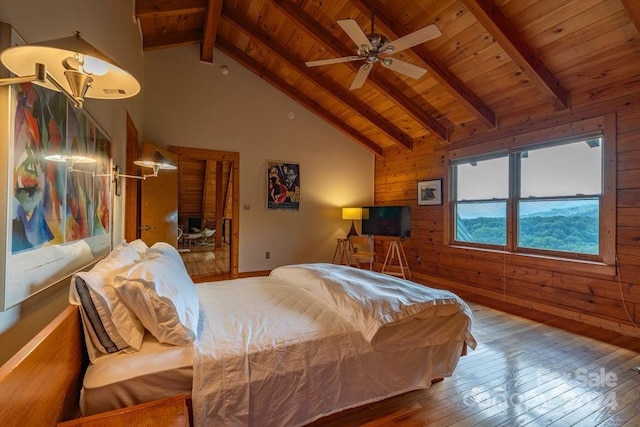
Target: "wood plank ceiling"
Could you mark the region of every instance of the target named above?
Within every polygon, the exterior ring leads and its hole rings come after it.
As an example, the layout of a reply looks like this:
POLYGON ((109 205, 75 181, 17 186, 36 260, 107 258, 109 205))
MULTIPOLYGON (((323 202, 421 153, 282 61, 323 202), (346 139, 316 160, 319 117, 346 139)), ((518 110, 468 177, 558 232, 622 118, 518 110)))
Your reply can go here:
POLYGON ((490 131, 526 117, 534 117, 588 103, 601 97, 602 92, 640 79, 640 2, 635 0, 393 0, 174 0, 136 0, 136 15, 141 25, 144 51, 198 43, 202 61, 216 61, 214 47, 240 63, 324 119, 378 156, 393 147, 410 151, 415 141, 429 138, 444 141, 490 131), (335 21, 353 17, 366 34, 370 33, 373 2, 375 30, 393 40, 431 24, 440 28, 441 36, 392 56, 429 70, 421 79, 413 79, 376 65, 361 89, 348 90, 362 61, 308 68, 304 61, 356 55, 356 46, 335 21))

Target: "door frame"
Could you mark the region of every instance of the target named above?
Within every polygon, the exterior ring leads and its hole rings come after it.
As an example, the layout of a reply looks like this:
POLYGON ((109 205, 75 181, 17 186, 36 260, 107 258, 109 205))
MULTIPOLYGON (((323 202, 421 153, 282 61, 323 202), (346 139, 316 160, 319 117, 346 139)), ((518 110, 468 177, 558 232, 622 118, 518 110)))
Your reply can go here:
POLYGON ((238 246, 239 238, 239 158, 240 156, 238 152, 233 152, 214 150, 175 146, 167 146, 168 151, 182 157, 196 160, 219 161, 227 161, 232 163, 232 214, 230 242, 230 272, 231 278, 238 278, 238 256, 239 250, 238 246))

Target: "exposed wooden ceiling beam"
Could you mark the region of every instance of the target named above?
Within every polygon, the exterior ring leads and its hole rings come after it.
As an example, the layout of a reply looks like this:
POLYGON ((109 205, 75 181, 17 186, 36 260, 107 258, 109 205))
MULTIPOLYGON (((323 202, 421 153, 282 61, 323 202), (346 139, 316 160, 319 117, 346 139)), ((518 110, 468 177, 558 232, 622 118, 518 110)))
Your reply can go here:
POLYGON ((378 157, 383 157, 383 151, 381 147, 349 125, 343 121, 338 117, 306 95, 295 88, 274 72, 264 67, 244 52, 239 49, 229 41, 218 35, 216 42, 216 47, 229 56, 241 64, 272 85, 324 119, 338 129, 362 145, 378 157))
POLYGON ((201 46, 201 61, 206 62, 213 62, 213 49, 215 44, 215 40, 220 20, 223 3, 223 0, 208 0, 208 10, 205 17, 203 40, 201 46))
MULTIPOLYGON (((434 59, 427 49, 419 45, 411 49, 424 63, 433 78, 485 125, 490 128, 495 128, 497 124, 495 114, 479 97, 466 87, 464 83, 452 73, 447 70, 444 66, 434 59)), ((387 17, 380 8, 378 4, 375 8, 375 23, 382 33, 391 40, 395 40, 410 33, 387 17)), ((350 0, 362 13, 366 15, 371 13, 370 4, 367 0, 350 0)))
POLYGON ((521 67, 537 87, 549 99, 556 110, 568 109, 570 102, 568 93, 560 83, 537 57, 531 47, 526 44, 512 25, 495 4, 493 0, 462 0, 464 4, 514 61, 521 67))
POLYGON ((365 102, 360 99, 351 91, 327 77, 319 70, 306 67, 301 59, 291 56, 291 53, 280 44, 267 32, 254 23, 243 17, 230 7, 223 7, 223 19, 228 19, 254 40, 258 44, 276 56, 278 60, 294 70, 334 97, 340 102, 363 117, 387 135, 400 147, 406 150, 412 150, 413 139, 380 114, 374 110, 365 102))
POLYGON ((157 17, 174 15, 187 14, 203 13, 207 10, 208 0, 135 0, 135 11, 136 17, 140 19, 157 17))
POLYGON ((145 36, 143 42, 143 50, 146 51, 157 49, 174 47, 188 45, 201 43, 203 36, 202 30, 191 30, 175 33, 165 33, 158 36, 145 36))
POLYGON ((621 0, 622 3, 627 12, 636 28, 639 33, 640 31, 640 3, 636 0, 621 0))
MULTIPOLYGON (((283 14, 296 23, 299 29, 305 31, 307 35, 313 38, 323 45, 329 51, 338 56, 351 56, 355 54, 355 50, 346 46, 321 25, 316 20, 305 13, 300 7, 296 5, 290 0, 270 0, 283 14)), ((431 116, 422 108, 407 97, 393 84, 379 75, 374 79, 369 79, 368 82, 378 91, 387 96, 394 101, 396 105, 400 107, 422 126, 427 129, 437 137, 445 141, 448 139, 448 132, 447 128, 431 116)), ((359 65, 352 63, 345 63, 357 72, 359 65)))

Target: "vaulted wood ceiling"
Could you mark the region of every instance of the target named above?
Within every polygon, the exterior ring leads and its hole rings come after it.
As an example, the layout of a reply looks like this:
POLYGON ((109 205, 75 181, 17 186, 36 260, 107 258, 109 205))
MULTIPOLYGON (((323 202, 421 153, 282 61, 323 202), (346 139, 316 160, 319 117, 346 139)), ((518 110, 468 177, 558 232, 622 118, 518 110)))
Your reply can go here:
POLYGON ((136 0, 136 14, 142 29, 144 50, 168 48, 189 44, 200 44, 200 60, 216 62, 214 47, 245 66, 380 157, 392 146, 411 151, 415 140, 426 138, 446 141, 492 130, 522 121, 524 117, 536 117, 606 98, 606 91, 640 80, 640 1, 633 0, 374 0, 375 30, 393 40, 431 24, 440 28, 441 36, 392 56, 427 69, 427 74, 416 80, 376 65, 363 87, 355 90, 348 90, 361 62, 344 63, 311 68, 305 66, 305 61, 355 55, 356 46, 335 21, 352 17, 368 35, 371 25, 371 0, 136 0))

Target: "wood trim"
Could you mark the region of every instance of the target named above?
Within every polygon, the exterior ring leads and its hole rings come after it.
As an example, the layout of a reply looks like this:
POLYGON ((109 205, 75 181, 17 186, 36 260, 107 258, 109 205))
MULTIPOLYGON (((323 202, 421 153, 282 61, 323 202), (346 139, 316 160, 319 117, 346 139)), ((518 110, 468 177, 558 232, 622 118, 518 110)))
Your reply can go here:
POLYGON ((143 51, 148 51, 156 49, 161 49, 196 44, 201 43, 203 36, 203 30, 198 29, 175 33, 168 33, 160 35, 146 36, 144 37, 143 46, 143 51))
POLYGON ((216 216, 216 228, 215 243, 218 248, 222 243, 222 233, 224 209, 226 198, 220 196, 225 194, 223 190, 223 162, 217 161, 216 164, 216 175, 215 190, 216 198, 215 202, 216 216))
POLYGON ((601 209, 604 213, 601 213, 600 236, 602 258, 604 263, 612 265, 616 264, 616 232, 617 210, 616 194, 617 184, 617 116, 614 112, 604 117, 604 125, 603 170, 603 194, 601 198, 602 204, 601 209))
POLYGON ((463 0, 463 2, 475 17, 496 40, 507 53, 529 76, 541 92, 547 96, 556 110, 562 110, 570 107, 569 93, 538 58, 532 48, 525 43, 516 30, 495 4, 493 0, 463 0))
POLYGON ((207 11, 205 18, 203 40, 201 46, 201 56, 200 60, 206 62, 213 62, 213 51, 218 28, 221 18, 221 13, 223 4, 223 0, 209 0, 207 11))
POLYGON ((621 0, 622 3, 632 21, 635 26, 637 31, 640 32, 640 3, 636 0, 621 0))
MULTIPOLYGON (((297 24, 299 29, 323 45, 328 52, 338 56, 351 56, 355 53, 352 49, 347 47, 327 30, 316 20, 305 13, 299 6, 293 5, 290 0, 268 0, 283 14, 297 24)), ((449 131, 444 125, 428 114, 423 106, 419 106, 400 91, 395 84, 385 79, 382 75, 377 75, 375 79, 367 79, 368 84, 384 95, 392 99, 396 105, 402 109, 421 125, 427 129, 438 139, 447 141, 449 137, 449 131)), ((345 64, 357 72, 359 65, 352 62, 345 64)))
POLYGON ((281 77, 274 72, 265 68, 244 52, 239 49, 232 43, 219 36, 217 39, 216 47, 279 90, 286 94, 311 111, 319 116, 349 137, 353 139, 381 159, 384 155, 383 149, 373 141, 360 133, 359 131, 340 119, 340 118, 288 83, 281 77))
MULTIPOLYGON (((486 126, 490 128, 495 128, 497 124, 495 113, 455 75, 446 69, 443 65, 433 58, 425 48, 419 45, 411 49, 422 61, 433 78, 461 103, 478 119, 486 126)), ((375 13, 376 25, 390 40, 395 40, 410 33, 406 28, 403 28, 389 19, 381 9, 380 1, 374 6, 375 13)), ((371 2, 363 0, 356 0, 351 2, 364 14, 370 13, 371 2)))
MULTIPOLYGON (((575 271, 579 274, 589 272, 611 276, 615 276, 616 240, 616 154, 617 150, 616 113, 610 113, 603 116, 594 117, 572 123, 567 123, 550 128, 527 133, 513 135, 494 140, 447 150, 445 167, 447 177, 449 174, 450 162, 456 159, 495 152, 511 152, 514 148, 547 141, 557 140, 594 132, 602 131, 604 136, 603 166, 604 166, 602 202, 601 206, 600 243, 600 262, 591 263, 577 260, 575 264, 567 264, 564 269, 575 271)), ((542 265, 548 261, 550 269, 558 270, 557 263, 562 262, 563 258, 529 253, 512 253, 516 247, 517 231, 514 221, 516 210, 513 200, 519 182, 509 182, 509 197, 507 201, 507 208, 511 214, 507 216, 507 243, 506 247, 510 261, 518 264, 518 260, 530 258, 535 265, 542 265)), ((448 207, 445 216, 445 245, 455 245, 453 231, 453 207, 448 207)), ((495 250, 479 246, 476 251, 495 252, 495 250)), ((520 171, 516 171, 512 179, 518 179, 520 171)), ((513 156, 510 156, 509 162, 513 162, 513 156)), ((467 247, 472 248, 474 244, 467 247)))
POLYGON ((69 306, 15 355, 0 368, 0 394, 2 401, 0 408, 0 420, 26 426, 50 426, 79 415, 79 395, 87 359, 83 341, 79 310, 77 306, 69 306))
POLYGON ((135 0, 135 14, 138 19, 155 18, 165 16, 171 16, 179 14, 185 15, 188 14, 204 13, 207 9, 206 0, 135 0))
POLYGON ((286 48, 280 45, 265 31, 245 18, 229 7, 225 7, 223 16, 237 26, 241 28, 243 32, 274 55, 277 59, 303 76, 347 107, 353 110, 387 135, 399 147, 405 150, 412 150, 413 139, 383 116, 372 109, 367 103, 363 101, 352 92, 341 85, 326 77, 324 73, 316 69, 304 66, 302 59, 292 57, 286 48))
MULTIPOLYGON (((125 189, 124 212, 124 238, 128 241, 136 240, 140 235, 139 231, 140 223, 140 180, 122 179, 118 185, 124 185, 125 189)), ((140 152, 138 136, 138 132, 128 112, 126 115, 126 152, 124 173, 130 175, 138 175, 139 167, 132 163, 140 157, 140 152)))
MULTIPOLYGON (((236 152, 229 152, 177 146, 168 146, 168 151, 182 157, 211 161, 225 161, 232 162, 232 197, 232 201, 231 205, 232 213, 232 219, 231 223, 232 227, 230 239, 230 272, 231 278, 238 278, 239 234, 239 168, 240 154, 236 152)), ((221 234, 221 230, 217 230, 216 234, 221 234)))

